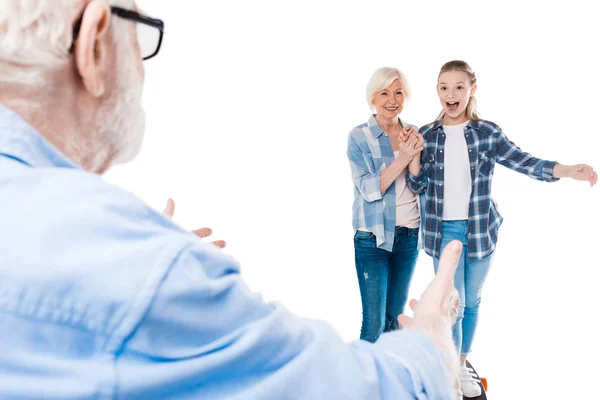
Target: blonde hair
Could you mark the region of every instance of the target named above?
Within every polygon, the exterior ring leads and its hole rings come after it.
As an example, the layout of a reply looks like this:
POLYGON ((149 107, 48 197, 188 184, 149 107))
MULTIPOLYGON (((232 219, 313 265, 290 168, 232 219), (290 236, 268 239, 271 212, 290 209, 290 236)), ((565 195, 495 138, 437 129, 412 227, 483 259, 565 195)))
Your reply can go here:
POLYGON ((398 78, 403 85, 405 98, 410 99, 410 91, 406 77, 399 69, 390 67, 383 67, 376 70, 372 75, 366 87, 366 99, 368 104, 371 109, 373 108, 373 100, 376 93, 390 86, 398 78))
MULTIPOLYGON (((470 86, 476 85, 477 81, 476 76, 469 64, 464 61, 460 60, 454 60, 446 63, 442 66, 438 75, 438 81, 441 74, 446 72, 455 71, 465 72, 468 76, 470 86)), ((471 96, 467 105, 466 112, 467 118, 471 120, 480 120, 479 114, 477 110, 477 102, 475 96, 471 96)), ((443 117, 444 111, 442 110, 437 119, 443 117)))

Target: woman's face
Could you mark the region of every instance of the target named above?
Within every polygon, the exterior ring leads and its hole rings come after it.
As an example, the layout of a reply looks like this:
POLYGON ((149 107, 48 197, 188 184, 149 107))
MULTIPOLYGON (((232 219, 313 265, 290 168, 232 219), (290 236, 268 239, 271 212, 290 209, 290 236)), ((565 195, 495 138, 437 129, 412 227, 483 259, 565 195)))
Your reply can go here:
POLYGON ((376 114, 387 119, 393 119, 397 117, 403 109, 403 105, 405 98, 405 94, 404 87, 400 79, 395 79, 390 86, 377 92, 374 97, 372 103, 376 110, 376 114))

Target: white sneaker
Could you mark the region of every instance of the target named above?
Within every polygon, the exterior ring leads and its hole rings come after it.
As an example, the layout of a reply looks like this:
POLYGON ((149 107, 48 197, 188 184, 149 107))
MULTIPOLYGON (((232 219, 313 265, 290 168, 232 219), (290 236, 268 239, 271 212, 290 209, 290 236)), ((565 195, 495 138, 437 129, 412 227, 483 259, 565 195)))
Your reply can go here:
POLYGON ((468 369, 463 365, 460 372, 460 379, 461 389, 465 397, 470 398, 476 397, 481 395, 481 389, 479 385, 479 381, 475 378, 474 371, 468 369))

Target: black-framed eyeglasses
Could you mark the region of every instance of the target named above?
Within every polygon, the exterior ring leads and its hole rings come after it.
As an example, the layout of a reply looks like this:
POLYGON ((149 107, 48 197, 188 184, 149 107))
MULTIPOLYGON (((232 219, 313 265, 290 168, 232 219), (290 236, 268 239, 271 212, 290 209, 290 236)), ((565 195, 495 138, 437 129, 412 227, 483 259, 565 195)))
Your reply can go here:
MULTIPOLYGON (((136 26, 137 36, 142 58, 143 60, 147 60, 157 55, 160 49, 162 43, 164 31, 164 23, 162 20, 148 17, 140 14, 134 11, 117 7, 111 7, 111 13, 119 17, 137 22, 136 26)), ((73 29, 73 43, 70 50, 72 52, 80 30, 83 16, 83 14, 76 22, 73 29)))

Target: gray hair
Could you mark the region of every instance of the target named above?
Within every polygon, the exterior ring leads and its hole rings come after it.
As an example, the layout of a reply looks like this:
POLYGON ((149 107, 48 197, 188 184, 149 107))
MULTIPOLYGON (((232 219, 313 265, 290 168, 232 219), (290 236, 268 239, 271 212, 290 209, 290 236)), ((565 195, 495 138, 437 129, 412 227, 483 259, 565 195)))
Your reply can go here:
MULTIPOLYGON (((69 50, 72 44, 73 24, 86 1, 78 0, 0 0, 0 83, 43 84, 43 77, 44 73, 58 68, 66 63, 69 58, 69 50)), ((134 0, 108 0, 108 4, 130 7, 134 4, 134 0)))
POLYGON ((405 96, 406 100, 410 98, 410 90, 408 86, 408 82, 404 74, 399 69, 390 67, 383 67, 376 70, 371 77, 366 87, 366 99, 369 107, 373 107, 372 103, 376 93, 388 87, 397 79, 401 81, 404 87, 405 96))

